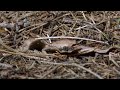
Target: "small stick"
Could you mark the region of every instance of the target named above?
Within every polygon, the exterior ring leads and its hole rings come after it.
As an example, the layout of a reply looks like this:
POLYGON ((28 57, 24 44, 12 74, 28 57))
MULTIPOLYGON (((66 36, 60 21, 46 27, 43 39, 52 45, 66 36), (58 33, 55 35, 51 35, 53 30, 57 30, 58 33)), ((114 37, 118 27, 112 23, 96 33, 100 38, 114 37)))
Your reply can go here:
POLYGON ((113 70, 117 72, 118 75, 120 75, 120 71, 119 71, 114 67, 113 66, 113 70))
MULTIPOLYGON (((51 43, 52 43, 50 38, 49 41, 51 43)), ((47 36, 48 37, 49 37, 48 33, 47 36)))
POLYGON ((91 17, 89 17, 89 20, 90 18, 93 23, 94 24, 96 24, 94 20, 93 19, 93 15, 91 13, 91 17))
POLYGON ((36 27, 39 28, 39 27, 43 26, 48 23, 38 23, 38 24, 33 24, 33 25, 20 29, 18 32, 21 32, 24 31, 26 29, 34 27, 36 29, 36 27), (35 26, 37 26, 35 27, 35 26))
POLYGON ((120 67, 116 61, 115 63, 115 61, 112 57, 112 53, 110 51, 109 56, 109 60, 113 62, 117 67, 120 67))
POLYGON ((74 30, 78 30, 89 26, 91 25, 84 25, 86 26, 79 27, 74 30))
POLYGON ((59 36, 55 37, 40 37, 35 39, 78 39, 91 41, 101 43, 109 45, 107 42, 100 41, 91 39, 85 38, 74 37, 70 37, 66 36, 67 37, 62 36, 59 36))
POLYGON ((82 14, 85 20, 87 21, 87 19, 83 11, 81 11, 82 14))
POLYGON ((28 67, 29 70, 32 69, 35 64, 35 61, 33 61, 32 65, 29 66, 31 67, 28 67))
POLYGON ((54 19, 52 20, 54 21, 61 18, 65 16, 70 15, 70 13, 67 13, 54 19))

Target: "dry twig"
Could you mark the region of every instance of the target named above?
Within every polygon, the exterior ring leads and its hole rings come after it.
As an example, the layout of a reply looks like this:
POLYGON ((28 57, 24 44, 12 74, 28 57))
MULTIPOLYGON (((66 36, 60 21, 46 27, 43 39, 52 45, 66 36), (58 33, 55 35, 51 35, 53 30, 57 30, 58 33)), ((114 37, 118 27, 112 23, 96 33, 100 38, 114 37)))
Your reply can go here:
POLYGON ((70 66, 74 66, 84 70, 90 73, 96 77, 100 79, 104 79, 102 77, 89 69, 86 68, 82 66, 75 63, 69 63, 71 64, 67 63, 57 63, 45 61, 37 60, 35 60, 39 63, 41 63, 53 65, 57 65, 70 66))
POLYGON ((112 56, 112 53, 110 51, 109 56, 109 60, 113 62, 117 67, 120 67, 117 62, 116 63, 112 56))
POLYGON ((10 68, 14 67, 12 65, 3 63, 0 63, 0 67, 10 68))
POLYGON ((42 79, 46 77, 46 76, 53 72, 55 71, 53 70, 55 70, 60 66, 58 65, 56 66, 52 69, 48 71, 42 76, 39 78, 42 79))
POLYGON ((86 40, 96 42, 109 45, 107 42, 100 41, 91 39, 85 38, 74 37, 62 36, 59 36, 55 37, 40 37, 35 39, 76 39, 80 40, 78 39, 82 40, 86 40))

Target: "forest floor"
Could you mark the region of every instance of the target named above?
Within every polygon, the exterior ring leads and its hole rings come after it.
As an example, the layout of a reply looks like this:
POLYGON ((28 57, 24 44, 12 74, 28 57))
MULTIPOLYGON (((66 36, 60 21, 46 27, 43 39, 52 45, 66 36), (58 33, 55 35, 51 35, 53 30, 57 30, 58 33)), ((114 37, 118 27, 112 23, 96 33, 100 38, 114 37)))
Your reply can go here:
POLYGON ((119 79, 120 77, 120 11, 0 11, 0 79, 119 79))

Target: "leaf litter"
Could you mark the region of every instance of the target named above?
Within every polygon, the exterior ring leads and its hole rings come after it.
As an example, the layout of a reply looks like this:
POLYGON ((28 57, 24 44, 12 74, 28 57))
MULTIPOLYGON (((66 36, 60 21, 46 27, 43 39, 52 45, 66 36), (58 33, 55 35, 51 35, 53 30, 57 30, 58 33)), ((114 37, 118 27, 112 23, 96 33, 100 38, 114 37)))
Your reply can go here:
POLYGON ((120 53, 119 26, 119 11, 93 11, 89 12, 85 11, 0 11, 0 55, 0 71, 1 69, 0 77, 10 79, 57 79, 55 78, 64 79, 108 79, 119 78, 119 67, 120 53))

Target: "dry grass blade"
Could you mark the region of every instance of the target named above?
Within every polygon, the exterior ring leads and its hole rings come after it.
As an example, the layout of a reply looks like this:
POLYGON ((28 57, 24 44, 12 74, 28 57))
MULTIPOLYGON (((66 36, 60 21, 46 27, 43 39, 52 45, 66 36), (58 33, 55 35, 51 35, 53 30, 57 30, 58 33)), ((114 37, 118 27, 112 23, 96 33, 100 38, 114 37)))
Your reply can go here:
POLYGON ((78 39, 82 40, 86 40, 96 42, 105 44, 110 45, 106 42, 100 41, 91 39, 85 38, 74 37, 70 37, 66 36, 67 37, 63 36, 57 36, 55 37, 45 37, 35 38, 38 39, 76 39, 80 40, 78 39))
POLYGON ((34 14, 35 13, 37 12, 30 13, 32 12, 28 13, 24 15, 17 19, 17 21, 21 20, 22 19, 30 16, 34 14))
POLYGON ((116 63, 112 56, 112 53, 110 51, 109 56, 109 60, 113 62, 117 67, 120 67, 117 63, 117 61, 116 63))
POLYGON ((76 18, 71 11, 70 12, 72 16, 75 20, 75 24, 74 22, 73 25, 70 30, 69 32, 71 32, 75 26, 77 22, 77 19, 76 18))
POLYGON ((82 14, 85 20, 87 21, 87 19, 83 11, 81 11, 82 14))
POLYGON ((32 69, 34 67, 35 63, 35 61, 33 61, 33 62, 28 68, 28 69, 32 69))
POLYGON ((116 72, 117 72, 118 75, 120 75, 120 71, 118 71, 114 66, 113 70, 116 72))
POLYGON ((96 24, 93 24, 89 22, 86 23, 88 23, 100 33, 108 40, 109 40, 105 33, 101 31, 101 30, 96 27, 96 24))
MULTIPOLYGON (((52 39, 49 39, 49 43, 52 43, 51 40, 52 39)), ((47 36, 48 37, 49 37, 48 33, 47 36)))
POLYGON ((67 63, 57 63, 45 61, 35 60, 39 63, 49 64, 52 65, 57 65, 70 66, 74 66, 84 70, 90 73, 99 79, 103 79, 101 76, 94 72, 84 67, 74 63, 69 63, 71 64, 67 63))
POLYGON ((1 38, 0 39, 0 44, 4 47, 10 51, 15 52, 17 51, 12 48, 4 44, 1 38))
POLYGON ((67 70, 74 75, 76 76, 73 78, 77 78, 81 77, 77 74, 71 69, 67 70))
POLYGON ((92 17, 89 17, 93 23, 94 24, 96 24, 94 20, 93 19, 93 15, 90 16, 92 17))
POLYGON ((79 27, 74 30, 79 30, 86 27, 91 26, 89 25, 84 25, 86 26, 79 27))
POLYGON ((55 71, 53 70, 56 70, 59 66, 60 65, 56 66, 52 69, 48 71, 42 76, 39 78, 42 79, 46 77, 46 76, 53 72, 55 71))
POLYGON ((53 54, 48 54, 40 53, 38 54, 34 53, 30 53, 26 54, 26 53, 11 51, 13 52, 9 51, 8 51, 0 49, 0 53, 1 52, 7 53, 15 55, 20 55, 24 57, 35 59, 43 58, 47 58, 45 57, 48 56, 55 57, 61 59, 59 57, 53 54))
POLYGON ((99 79, 103 79, 101 76, 94 72, 89 69, 86 68, 75 63, 73 65, 78 67, 90 73, 99 79))
POLYGON ((15 79, 15 78, 20 79, 64 79, 120 79, 120 40, 120 11, 0 11, 0 69, 0 78, 15 79), (40 42, 44 42, 43 46, 40 42), (38 45, 37 40, 39 43, 38 45))
POLYGON ((54 19, 53 21, 57 20, 65 16, 70 15, 70 13, 67 13, 54 19))
POLYGON ((3 63, 0 63, 0 67, 10 68, 14 67, 12 65, 3 63))
POLYGON ((18 32, 21 32, 29 28, 32 28, 31 30, 33 30, 40 27, 48 23, 37 23, 39 24, 35 24, 27 27, 19 30, 18 32), (35 28, 33 29, 32 27, 33 27, 35 28))

